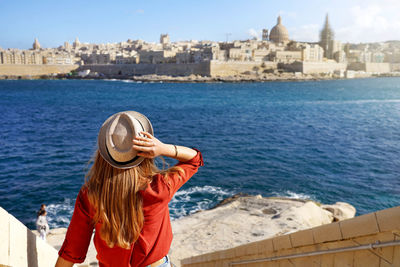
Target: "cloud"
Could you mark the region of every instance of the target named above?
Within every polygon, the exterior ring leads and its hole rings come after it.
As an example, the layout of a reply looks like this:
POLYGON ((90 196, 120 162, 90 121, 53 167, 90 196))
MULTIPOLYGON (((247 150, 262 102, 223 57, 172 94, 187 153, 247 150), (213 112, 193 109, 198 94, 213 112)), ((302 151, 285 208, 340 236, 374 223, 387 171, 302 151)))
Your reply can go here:
POLYGON ((285 11, 281 10, 279 11, 277 16, 279 16, 280 14, 281 17, 293 19, 297 18, 297 13, 292 11, 285 11))
POLYGON ((319 34, 320 28, 323 26, 316 24, 305 24, 307 25, 302 25, 298 27, 296 27, 288 28, 289 36, 290 40, 309 42, 317 42, 319 39, 319 34))
POLYGON ((142 9, 137 9, 135 13, 139 14, 143 14, 144 12, 144 10, 142 9))
MULTIPOLYGON (((335 33, 335 39, 344 42, 350 42, 354 43, 365 42, 377 42, 389 40, 400 40, 400 15, 399 17, 400 4, 400 0, 355 0, 347 1, 342 0, 337 3, 340 7, 334 6, 328 7, 330 23, 335 33)), ((324 18, 322 14, 319 21, 311 21, 317 24, 309 24, 301 25, 301 20, 299 16, 293 20, 300 22, 288 28, 290 39, 298 41, 305 41, 314 42, 319 40, 319 33, 323 26, 324 22, 324 18)), ((280 11, 280 14, 287 16, 290 12, 280 11)))
POLYGON ((349 15, 345 25, 341 25, 335 30, 336 34, 336 39, 344 41, 355 42, 370 42, 391 40, 396 39, 400 39, 400 17, 393 10, 400 10, 400 2, 395 2, 391 0, 384 0, 379 4, 375 1, 367 1, 367 4, 362 6, 358 5, 352 6, 349 10, 349 15), (385 3, 391 2, 391 5, 386 5, 385 3))
POLYGON ((252 28, 251 28, 247 31, 248 35, 249 35, 253 38, 256 38, 257 40, 260 39, 262 31, 260 30, 256 30, 252 28))

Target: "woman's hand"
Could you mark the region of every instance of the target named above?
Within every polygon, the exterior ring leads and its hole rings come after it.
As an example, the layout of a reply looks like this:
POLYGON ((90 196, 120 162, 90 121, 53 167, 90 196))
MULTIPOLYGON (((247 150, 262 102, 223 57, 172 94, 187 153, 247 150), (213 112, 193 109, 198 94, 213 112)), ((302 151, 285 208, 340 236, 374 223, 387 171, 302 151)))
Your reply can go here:
POLYGON ((183 162, 187 161, 191 159, 197 155, 197 151, 193 149, 187 147, 168 144, 163 143, 149 133, 145 132, 140 132, 146 137, 139 136, 135 137, 134 141, 133 149, 138 151, 137 155, 147 158, 154 158, 158 156, 164 156, 176 159, 183 162))
POLYGON ((141 132, 141 134, 145 135, 145 137, 138 136, 137 135, 133 141, 134 143, 133 148, 138 151, 138 156, 141 156, 147 158, 155 158, 155 157, 163 155, 165 148, 165 144, 160 141, 149 133, 145 132, 141 132))

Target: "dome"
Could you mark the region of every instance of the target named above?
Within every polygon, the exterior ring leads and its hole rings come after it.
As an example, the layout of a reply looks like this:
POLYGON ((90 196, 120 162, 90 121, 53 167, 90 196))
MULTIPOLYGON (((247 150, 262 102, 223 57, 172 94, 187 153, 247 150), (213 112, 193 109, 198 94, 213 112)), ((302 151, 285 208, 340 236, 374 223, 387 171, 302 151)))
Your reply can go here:
POLYGON ((285 26, 282 25, 281 21, 281 17, 279 16, 277 20, 277 25, 272 28, 270 34, 270 40, 276 43, 285 43, 289 41, 289 35, 287 30, 285 26))

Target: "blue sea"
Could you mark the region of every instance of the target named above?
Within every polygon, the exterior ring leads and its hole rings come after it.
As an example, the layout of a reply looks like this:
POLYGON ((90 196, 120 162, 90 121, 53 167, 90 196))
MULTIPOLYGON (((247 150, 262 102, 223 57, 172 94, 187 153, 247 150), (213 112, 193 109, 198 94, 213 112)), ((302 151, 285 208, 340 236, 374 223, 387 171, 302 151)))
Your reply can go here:
POLYGON ((105 119, 114 113, 125 110, 139 111, 149 117, 155 130, 155 135, 163 142, 195 147, 202 151, 206 164, 176 195, 170 204, 171 216, 176 218, 211 207, 223 199, 239 192, 254 194, 310 199, 323 203, 348 202, 356 207, 358 215, 400 205, 400 78, 372 78, 368 79, 297 82, 185 84, 161 83, 138 83, 126 81, 50 80, 0 81, 0 206, 33 229, 36 213, 42 203, 47 204, 50 227, 67 227, 72 213, 76 196, 83 183, 89 160, 95 151, 98 130, 105 119))

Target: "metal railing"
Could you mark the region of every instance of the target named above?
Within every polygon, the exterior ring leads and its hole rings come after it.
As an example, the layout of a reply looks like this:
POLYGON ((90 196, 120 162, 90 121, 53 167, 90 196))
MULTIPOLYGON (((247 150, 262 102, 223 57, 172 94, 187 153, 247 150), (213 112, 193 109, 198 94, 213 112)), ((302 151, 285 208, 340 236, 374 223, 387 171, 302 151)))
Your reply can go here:
POLYGON ((317 251, 303 253, 272 257, 249 260, 238 261, 236 262, 232 262, 228 265, 232 266, 235 265, 240 265, 253 263, 266 262, 281 260, 298 258, 302 257, 313 256, 328 254, 344 252, 362 250, 380 248, 385 247, 396 246, 400 246, 400 240, 388 242, 381 243, 379 242, 362 245, 357 246, 347 247, 317 251))

